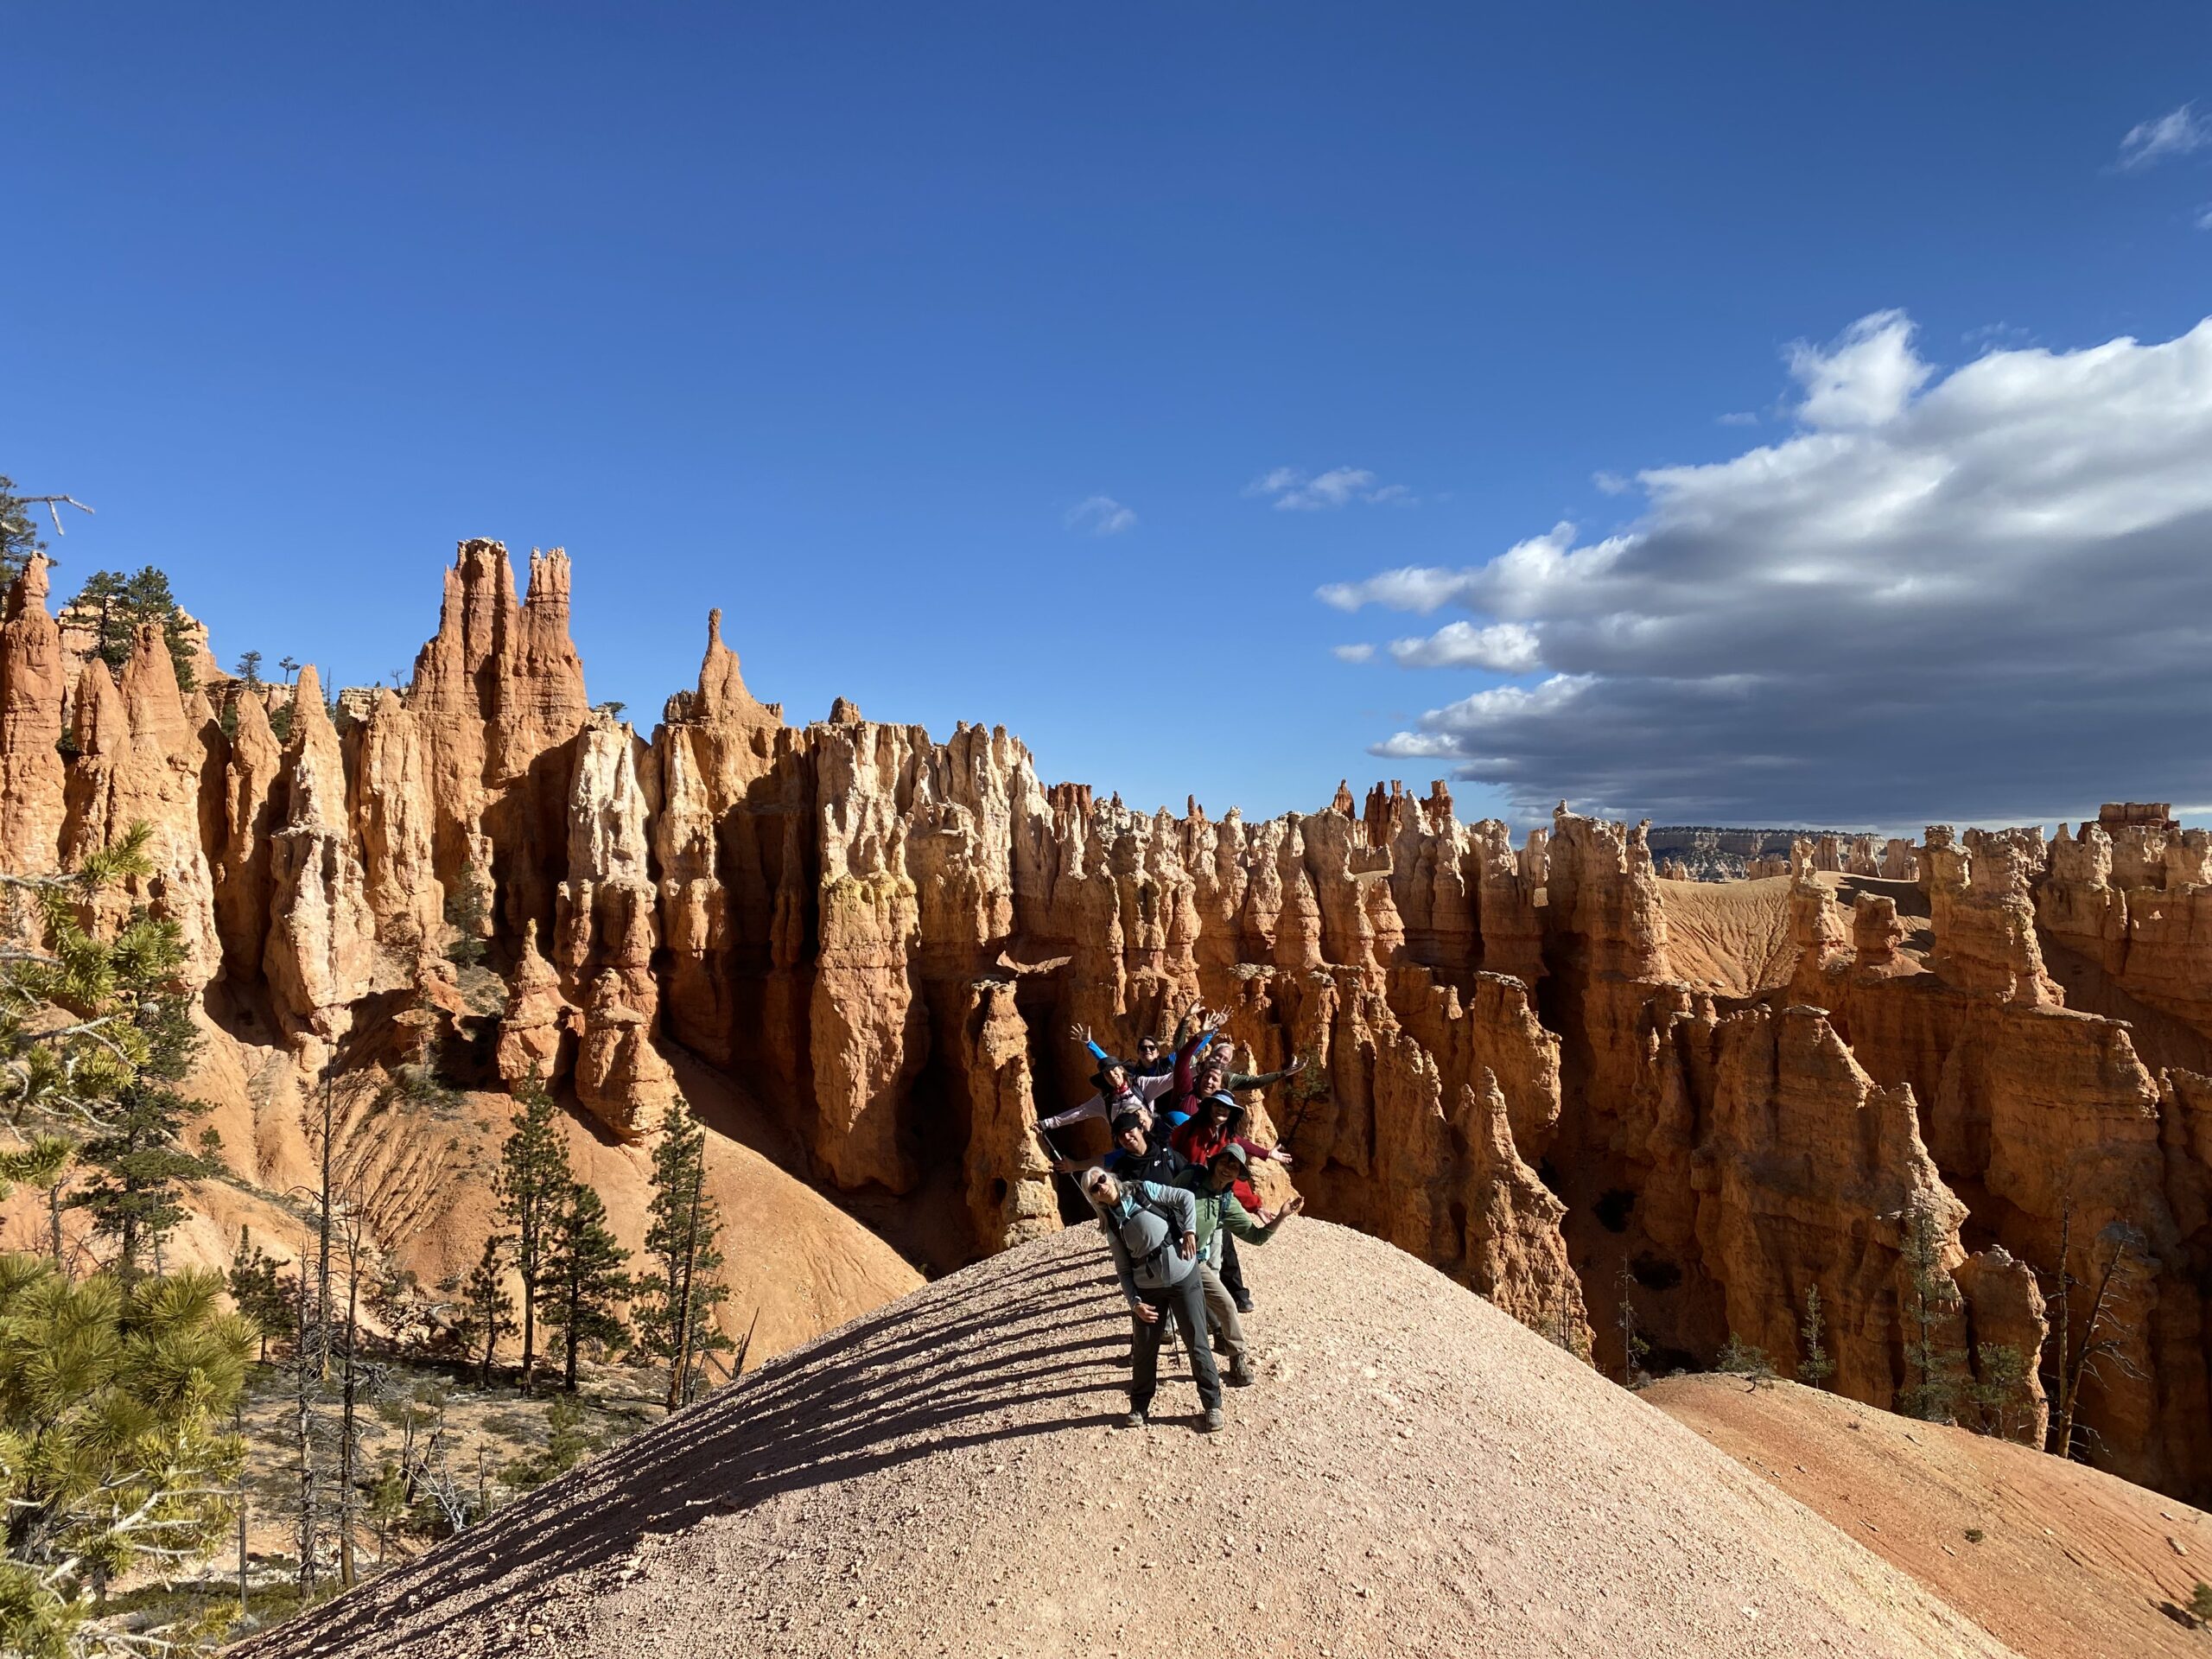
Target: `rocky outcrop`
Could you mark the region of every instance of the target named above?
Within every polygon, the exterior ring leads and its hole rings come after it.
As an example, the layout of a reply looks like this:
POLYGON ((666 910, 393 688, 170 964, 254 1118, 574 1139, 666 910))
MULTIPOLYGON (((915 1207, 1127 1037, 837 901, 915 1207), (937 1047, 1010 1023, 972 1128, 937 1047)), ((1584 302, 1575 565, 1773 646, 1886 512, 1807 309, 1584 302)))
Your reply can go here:
POLYGON ((419 722, 394 690, 379 689, 365 716, 347 732, 348 812, 362 865, 365 893, 378 940, 396 950, 408 951, 442 937, 444 923, 434 855, 435 830, 427 783, 425 747, 419 722))
POLYGON ((497 1053, 497 1073, 509 1084, 518 1083, 535 1072, 542 1081, 553 1084, 567 1075, 574 1058, 575 1023, 578 1010, 563 995, 561 976, 539 950, 535 923, 526 926, 522 949, 511 976, 508 1004, 501 1021, 497 1053))
POLYGON ((270 917, 263 963, 273 999, 287 1029, 321 1045, 333 1043, 349 1029, 351 1004, 370 988, 376 925, 352 830, 341 747, 327 713, 313 665, 302 669, 283 766, 283 818, 270 838, 270 917))
POLYGON ((1803 1353, 1800 1333, 1810 1292, 1817 1288, 1831 1331, 1838 1390, 1885 1407, 1916 1380, 1910 1370, 1906 1306, 1912 1286, 1904 1235, 1916 1216, 1927 1217, 1947 1270, 1964 1259, 1957 1239, 1967 1211, 1945 1185, 1923 1141, 1911 1086, 1883 1089, 1859 1065, 1821 1010, 1796 1006, 1774 1013, 1755 1006, 1692 1030, 1707 1039, 1713 1086, 1712 1120, 1693 1157, 1700 1268, 1719 1276, 1728 1331, 1794 1363, 1803 1353))
POLYGON ((979 1245, 987 1251, 1006 1249, 1061 1228, 1052 1166, 1035 1128, 1036 1111, 1028 1027, 1019 1013, 1014 982, 993 979, 975 983, 970 1013, 963 1023, 964 1051, 962 1058, 968 1084, 968 1130, 963 1172, 970 1224, 979 1245))
POLYGON ((52 871, 57 862, 65 815, 65 770, 59 753, 70 673, 57 625, 47 608, 48 561, 34 553, 7 595, 4 623, 0 623, 0 867, 25 874, 52 871))
MULTIPOLYGON (((649 1135, 683 1079, 715 1077, 814 1182, 911 1218, 935 1256, 973 1256, 1054 1230, 1065 1211, 1033 1119, 1089 1092, 1090 1062, 1064 1035, 1082 1024, 1119 1049, 1200 1001, 1228 1017, 1221 1041, 1247 1070, 1307 1065, 1245 1104, 1316 1213, 1396 1242, 1615 1372, 1624 1323, 1649 1342, 1653 1369, 1706 1364, 1732 1334, 1795 1366, 1808 1294, 1820 1291, 1838 1389, 1884 1405, 1916 1383, 1904 1341, 1910 1228, 1949 1279, 1942 1337, 1970 1370, 1986 1348, 2032 1350, 2061 1308, 2057 1287, 2115 1274, 2114 1359, 2082 1398, 2107 1465, 2185 1494, 2212 1491, 2212 1364, 2201 1287, 2212 1283, 2212 842, 2156 806, 2110 808, 2077 834, 1929 829, 1923 846, 1838 834, 1685 830, 1665 855, 1708 880, 1726 858, 1788 880, 1665 890, 1649 832, 1567 810, 1518 842, 1502 822, 1459 823, 1446 788, 1339 790, 1310 814, 1140 813, 1078 785, 1046 785, 1005 730, 963 724, 942 741, 837 702, 826 720, 796 728, 751 693, 713 615, 696 687, 671 696, 651 739, 587 703, 563 554, 532 555, 524 596, 499 543, 467 541, 447 572, 443 611, 407 689, 346 692, 334 722, 314 671, 302 674, 281 746, 260 696, 227 687, 228 737, 205 699, 181 697, 158 632, 143 632, 122 676, 89 661, 67 698, 35 562, 0 624, 0 840, 17 861, 66 866, 144 821, 155 870, 107 901, 111 922, 137 902, 178 921, 212 1019, 273 1014, 292 1068, 441 1064, 513 1084, 536 1071, 586 1116, 594 1146, 649 1135), (1694 924, 1711 904, 1741 907, 1773 970, 1729 977, 1700 958, 1738 934, 1694 924), (482 968, 440 961, 480 889, 482 968)), ((2028 1389, 2013 1426, 2025 1434, 2044 1407, 2028 1389)), ((2079 1294, 2064 1304, 2071 1343, 2087 1335, 2079 1294)))

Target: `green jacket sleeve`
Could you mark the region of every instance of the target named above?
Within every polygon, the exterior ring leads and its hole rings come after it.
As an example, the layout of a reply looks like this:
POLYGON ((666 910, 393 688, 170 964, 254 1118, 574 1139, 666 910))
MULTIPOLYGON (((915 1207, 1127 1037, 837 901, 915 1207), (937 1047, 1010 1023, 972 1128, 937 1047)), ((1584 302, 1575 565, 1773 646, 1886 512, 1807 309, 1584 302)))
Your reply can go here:
POLYGON ((1255 1244, 1263 1244, 1272 1238, 1286 1217, 1279 1213, 1274 1221, 1262 1227, 1249 1214, 1233 1193, 1221 1195, 1219 1204, 1221 1226, 1225 1231, 1255 1244))
POLYGON ((1268 1087, 1294 1074, 1292 1068, 1286 1068, 1279 1071, 1259 1074, 1232 1073, 1227 1079, 1225 1086, 1230 1092, 1234 1093, 1268 1087))

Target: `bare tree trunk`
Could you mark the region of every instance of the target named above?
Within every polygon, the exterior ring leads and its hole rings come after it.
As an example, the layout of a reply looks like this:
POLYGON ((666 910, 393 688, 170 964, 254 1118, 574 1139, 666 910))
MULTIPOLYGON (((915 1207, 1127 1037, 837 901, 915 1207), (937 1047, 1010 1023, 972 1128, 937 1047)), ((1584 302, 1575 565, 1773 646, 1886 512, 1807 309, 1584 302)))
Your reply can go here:
POLYGON ((523 1350, 519 1389, 526 1396, 534 1393, 534 1373, 536 1359, 536 1294, 533 1274, 526 1272, 522 1275, 523 1295, 523 1350))
POLYGON ((340 1485, 340 1542, 341 1585, 349 1587, 356 1581, 354 1551, 354 1500, 355 1419, 357 1377, 359 1226, 349 1224, 347 1237, 348 1297, 343 1376, 340 1485))
POLYGON ((318 1235, 317 1301, 319 1361, 321 1380, 327 1382, 331 1371, 329 1339, 331 1304, 330 1267, 332 1239, 331 1173, 334 1088, 327 1073, 322 1086, 321 1136, 318 1235))
POLYGON ((299 1502, 297 1535, 299 1555, 298 1580, 303 1588, 312 1590, 315 1582, 316 1528, 315 1524, 316 1478, 311 1437, 308 1298, 303 1285, 299 1297, 295 1365, 296 1444, 299 1502))
POLYGON ((2048 1450, 2063 1459, 2070 1456, 2073 1410, 2069 1393, 2070 1326, 2070 1289, 2073 1282, 2069 1265, 2072 1201, 2069 1192, 2063 1202, 2055 1318, 2051 1321, 2051 1335, 2056 1344, 2056 1377, 2058 1408, 2052 1420, 2048 1450))
POLYGON ((580 1321, 582 1281, 572 1262, 567 1282, 563 1287, 567 1313, 564 1339, 563 1370, 563 1391, 573 1395, 577 1390, 577 1332, 580 1321))
MULTIPOLYGON (((237 1522, 238 1614, 241 1622, 248 1617, 248 1568, 247 1548, 248 1493, 245 1471, 241 1467, 237 1491, 237 1522)), ((234 1407, 234 1429, 243 1438, 243 1402, 234 1407)))
POLYGON ((61 1220, 60 1192, 63 1183, 58 1180, 46 1189, 48 1199, 50 1251, 57 1272, 64 1267, 61 1220))
POLYGON ((695 1166, 693 1189, 688 1207, 684 1264, 682 1277, 682 1292, 672 1350, 671 1379, 667 1408, 672 1412, 685 1402, 686 1384, 693 1348, 692 1325, 693 1281, 697 1249, 697 1220, 703 1182, 703 1144, 700 1147, 695 1166))

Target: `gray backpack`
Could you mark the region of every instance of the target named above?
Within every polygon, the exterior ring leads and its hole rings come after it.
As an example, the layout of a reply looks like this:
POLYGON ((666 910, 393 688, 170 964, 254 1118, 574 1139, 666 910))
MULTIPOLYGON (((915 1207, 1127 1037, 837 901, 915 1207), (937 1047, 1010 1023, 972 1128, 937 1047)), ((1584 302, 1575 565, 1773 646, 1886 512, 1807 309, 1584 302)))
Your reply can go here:
POLYGON ((1165 1289, 1177 1286, 1196 1268, 1195 1260, 1186 1260, 1179 1254, 1180 1229, 1176 1218, 1148 1200, 1140 1199, 1138 1206, 1119 1225, 1118 1236, 1130 1260, 1133 1280, 1140 1289, 1165 1289))

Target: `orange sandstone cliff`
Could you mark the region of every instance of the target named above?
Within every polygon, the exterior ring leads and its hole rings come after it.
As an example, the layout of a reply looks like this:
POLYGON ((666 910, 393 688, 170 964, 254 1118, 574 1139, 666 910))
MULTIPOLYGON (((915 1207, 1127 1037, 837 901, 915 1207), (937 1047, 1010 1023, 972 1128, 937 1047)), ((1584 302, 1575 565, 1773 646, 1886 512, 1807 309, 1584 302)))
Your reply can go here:
MULTIPOLYGON (((2077 835, 1929 830, 1923 845, 1830 836, 1797 844, 1788 872, 1719 887, 1662 880, 1643 830, 1568 812, 1516 845, 1503 823, 1459 822, 1447 791, 1389 788, 1272 820, 1136 811, 1077 785, 1046 785, 1004 729, 963 725, 944 740, 838 705, 801 727, 751 693, 714 613, 696 689, 676 692, 649 737, 590 705, 569 631, 567 556, 533 553, 521 596, 503 546, 462 543, 410 686, 326 700, 311 669, 291 690, 224 688, 234 720, 179 690, 160 635, 148 630, 120 676, 66 652, 35 560, 0 623, 0 856, 19 871, 60 869, 140 820, 153 826, 156 870, 125 893, 182 926, 207 1034, 198 1085, 245 1189, 278 1192, 308 1175, 306 1121, 323 1081, 346 1088, 345 1142, 381 1246, 430 1280, 467 1266, 491 1222, 488 1182, 508 1086, 537 1071, 571 1108, 571 1148, 634 1231, 650 1137, 679 1096, 706 1116, 734 1236, 732 1318, 763 1308, 763 1344, 785 1347, 943 1268, 1058 1228, 1071 1213, 1033 1119, 1090 1091, 1072 1023, 1124 1046, 1196 998, 1230 1013, 1224 1039, 1247 1070, 1310 1064, 1252 1106, 1315 1213, 1371 1231, 1454 1274, 1527 1323, 1618 1372, 1625 1311, 1657 1368, 1704 1364, 1732 1333, 1795 1370, 1808 1295, 1817 1288, 1840 1391, 1886 1407, 1908 1387, 1916 1272, 1943 1278, 1942 1339, 1974 1367, 1991 1346, 2043 1347, 2061 1265, 2091 1281, 2121 1251, 2115 1357, 2083 1390, 2098 1459, 2127 1477, 2199 1499, 2212 1487, 2205 1291, 2212 1274, 2212 841, 2152 808, 2113 807, 2077 835), (459 1090, 459 1108, 366 1107, 378 1081, 427 1063, 459 1090), (457 971, 447 958, 467 888, 480 890, 486 967, 457 971), (268 716, 287 695, 294 708, 281 744, 268 716)), ((191 1247, 219 1259, 242 1221, 283 1237, 282 1214, 227 1189, 200 1195, 191 1247)), ((2033 1382, 2018 1407, 2028 1433, 2047 1408, 2033 1382)))

